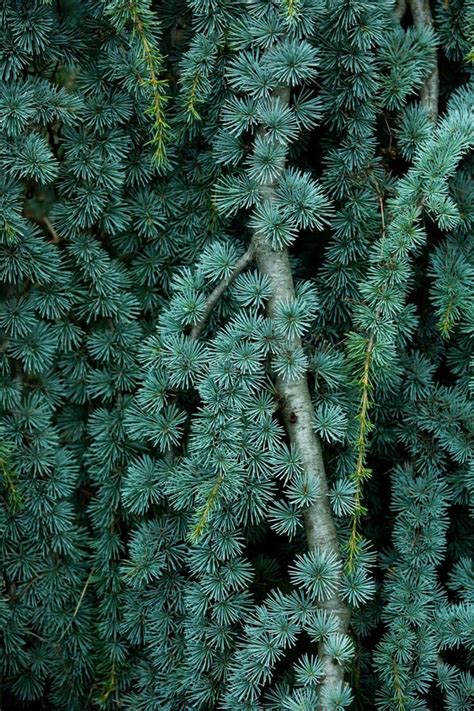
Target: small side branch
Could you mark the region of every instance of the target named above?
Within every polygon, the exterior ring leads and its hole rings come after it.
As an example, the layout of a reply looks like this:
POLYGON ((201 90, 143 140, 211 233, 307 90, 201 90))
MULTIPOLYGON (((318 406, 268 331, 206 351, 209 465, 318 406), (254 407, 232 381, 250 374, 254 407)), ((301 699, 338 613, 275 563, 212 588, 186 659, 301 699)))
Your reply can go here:
POLYGON ((92 569, 89 574, 86 580, 80 596, 72 616, 60 637, 58 642, 61 642, 67 632, 70 628, 78 614, 81 606, 88 587, 92 578, 95 569, 92 569))
POLYGON ((220 474, 216 480, 214 485, 206 501, 199 514, 198 520, 190 535, 191 542, 194 542, 199 539, 205 528, 217 497, 224 478, 220 474))
MULTIPOLYGON (((439 82, 439 73, 436 55, 434 58, 434 66, 431 72, 426 79, 420 91, 420 103, 426 109, 433 121, 436 121, 438 110, 439 82)), ((433 28, 433 18, 431 12, 429 0, 409 0, 412 17, 415 27, 420 28, 433 28)))
POLYGON ((59 244, 61 242, 61 238, 54 226, 46 215, 41 218, 42 223, 44 224, 51 235, 52 236, 51 243, 55 244, 59 244))
POLYGON ((252 244, 247 251, 240 257, 230 275, 226 278, 220 281, 208 297, 203 315, 199 322, 193 328, 190 335, 191 339, 196 340, 202 332, 213 310, 225 291, 235 279, 254 259, 254 249, 252 244))
POLYGON ((55 227, 48 217, 45 215, 41 216, 37 216, 32 212, 25 210, 24 216, 36 222, 44 227, 51 237, 50 242, 52 244, 58 244, 62 242, 62 239, 55 227))

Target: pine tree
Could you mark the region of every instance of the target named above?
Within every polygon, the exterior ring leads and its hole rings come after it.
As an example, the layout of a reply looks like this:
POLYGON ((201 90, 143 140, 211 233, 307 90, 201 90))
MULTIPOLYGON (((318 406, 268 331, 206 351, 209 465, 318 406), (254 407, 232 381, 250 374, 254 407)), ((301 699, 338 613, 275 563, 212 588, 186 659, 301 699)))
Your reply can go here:
POLYGON ((471 362, 474 194, 472 187, 473 102, 471 45, 474 9, 470 0, 127 0, 5 0, 0 11, 0 161, 0 503, 2 576, 0 661, 5 708, 56 709, 211 710, 470 709, 473 701, 472 660, 473 575, 472 566, 471 362))

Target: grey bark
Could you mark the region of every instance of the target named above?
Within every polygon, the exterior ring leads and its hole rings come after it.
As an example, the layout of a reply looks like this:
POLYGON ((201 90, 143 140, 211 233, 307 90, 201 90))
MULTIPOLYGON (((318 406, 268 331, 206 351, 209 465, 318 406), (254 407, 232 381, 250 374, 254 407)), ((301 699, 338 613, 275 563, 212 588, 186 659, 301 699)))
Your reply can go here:
MULTIPOLYGON (((296 381, 286 381, 276 376, 276 387, 282 403, 282 413, 289 440, 297 449, 307 476, 314 479, 317 485, 317 497, 313 504, 306 508, 304 515, 306 534, 309 550, 319 549, 334 555, 341 560, 335 525, 328 495, 328 486, 320 440, 313 428, 314 410, 310 394, 307 377, 305 376, 296 381)), ((287 249, 275 251, 262 234, 254 233, 252 239, 257 265, 260 271, 268 277, 273 293, 268 306, 268 314, 271 319, 278 304, 294 297, 295 293, 294 282, 287 249)), ((320 644, 319 655, 325 671, 320 690, 322 693, 344 680, 344 668, 334 663, 332 659, 325 651, 325 645, 320 644)), ((334 616, 338 624, 338 632, 345 634, 348 628, 350 613, 349 609, 337 590, 332 597, 319 605, 334 616)), ((278 179, 261 187, 261 196, 263 200, 275 200, 275 189, 278 179)), ((301 347, 301 340, 297 338, 287 344, 288 350, 295 350, 301 347)), ((289 89, 278 91, 278 95, 284 103, 289 103, 289 89)), ((280 168, 280 175, 284 171, 284 160, 280 168)), ((319 711, 327 711, 320 704, 319 711)))
MULTIPOLYGON (((426 79, 420 91, 420 103, 426 109, 433 121, 436 121, 438 110, 439 82, 439 74, 436 53, 434 59, 434 66, 431 72, 426 79)), ((409 0, 412 17, 415 27, 422 28, 433 28, 433 19, 429 0, 409 0)))
POLYGON ((405 14, 406 10, 407 4, 406 0, 397 0, 395 7, 394 14, 395 12, 395 17, 399 20, 401 20, 405 14))

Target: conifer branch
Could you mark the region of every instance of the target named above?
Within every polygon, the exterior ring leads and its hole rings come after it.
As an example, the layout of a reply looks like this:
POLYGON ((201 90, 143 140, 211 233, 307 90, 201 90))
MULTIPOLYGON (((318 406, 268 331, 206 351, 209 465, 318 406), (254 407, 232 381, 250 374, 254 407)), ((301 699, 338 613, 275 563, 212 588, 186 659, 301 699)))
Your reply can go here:
POLYGON ((372 354, 375 343, 375 337, 373 333, 368 341, 362 372, 358 385, 359 384, 361 394, 357 418, 360 425, 356 442, 357 460, 355 471, 353 477, 355 485, 354 508, 351 525, 351 530, 348 545, 348 552, 347 567, 349 571, 353 570, 355 558, 359 549, 361 538, 358 528, 360 517, 365 513, 365 509, 362 505, 362 494, 364 481, 372 472, 365 466, 368 441, 368 435, 372 426, 369 417, 370 403, 370 392, 372 388, 371 379, 372 354))
MULTIPOLYGON (((434 63, 434 67, 425 80, 420 92, 420 103, 427 111, 434 122, 437 118, 438 110, 439 80, 439 74, 436 54, 433 59, 434 63)), ((415 27, 420 28, 433 28, 433 20, 431 12, 429 0, 410 0, 410 7, 415 27)))
MULTIPOLYGON (((356 467, 352 476, 355 484, 354 511, 352 517, 350 534, 347 546, 348 555, 346 565, 347 571, 352 571, 354 567, 354 560, 359 550, 359 545, 362 539, 358 527, 361 516, 366 512, 362 502, 362 498, 364 481, 371 475, 371 470, 366 467, 366 457, 368 445, 368 436, 372 428, 370 417, 372 381, 371 375, 372 369, 373 353, 376 341, 375 335, 373 332, 368 339, 360 376, 357 384, 360 390, 360 398, 357 417, 359 425, 357 438, 355 444, 357 455, 356 467)), ((383 193, 376 179, 373 180, 379 203, 382 229, 380 253, 380 259, 383 259, 383 251, 386 235, 386 223, 383 193)), ((380 318, 381 310, 380 305, 376 311, 376 318, 380 318)))
POLYGON ((225 291, 235 279, 254 259, 255 255, 252 244, 247 251, 240 257, 230 275, 226 278, 220 281, 211 293, 207 299, 205 309, 203 315, 197 324, 193 328, 190 335, 191 339, 196 340, 200 335, 217 303, 225 291))
POLYGON ((166 80, 159 78, 162 67, 163 59, 159 51, 154 45, 152 30, 149 18, 144 15, 135 0, 130 0, 129 9, 133 32, 139 42, 142 56, 148 72, 148 78, 142 82, 148 86, 151 97, 151 102, 147 112, 153 122, 151 144, 154 150, 153 156, 158 166, 162 165, 166 160, 166 148, 170 127, 165 115, 165 107, 168 101, 168 97, 164 90, 167 84, 166 80))
MULTIPOLYGON (((321 443, 313 428, 314 412, 306 375, 295 381, 287 381, 280 377, 275 378, 277 391, 281 399, 282 412, 289 440, 296 448, 299 453, 304 470, 309 478, 314 478, 317 488, 317 495, 313 504, 306 508, 304 514, 306 534, 309 550, 317 550, 341 558, 329 497, 321 443)), ((255 248, 256 259, 259 270, 269 278, 273 293, 268 305, 268 316, 274 319, 279 304, 287 302, 295 297, 295 287, 287 248, 275 251, 263 235, 254 232, 252 242, 255 248)), ((344 667, 334 663, 332 657, 326 654, 324 642, 320 644, 319 652, 324 671, 321 687, 322 695, 344 680, 344 667)), ((350 614, 348 606, 342 600, 338 590, 329 599, 319 605, 333 615, 338 624, 338 632, 343 634, 347 632, 350 614)), ((263 200, 271 201, 275 200, 275 189, 278 179, 263 185, 260 192, 263 200)), ((287 350, 295 352, 301 347, 301 339, 297 337, 287 344, 287 350)), ((289 88, 276 92, 283 104, 288 104, 290 95, 289 88)), ((283 158, 279 167, 280 176, 285 166, 283 158)))
MULTIPOLYGON (((213 310, 226 290, 235 279, 255 258, 255 251, 252 243, 246 252, 240 257, 230 275, 226 278, 220 281, 208 297, 203 315, 200 320, 193 328, 190 335, 191 340, 198 339, 206 325, 213 310)), ((204 530, 217 498, 223 481, 222 476, 218 476, 214 485, 210 492, 204 505, 199 512, 198 520, 191 532, 189 537, 192 542, 196 542, 204 530)))
POLYGON ((197 541, 203 532, 206 526, 219 493, 219 491, 223 481, 223 478, 220 474, 217 478, 211 491, 207 498, 206 502, 199 513, 198 521, 191 532, 189 537, 192 542, 197 541))
POLYGON ((192 81, 191 85, 190 94, 188 99, 186 108, 189 115, 196 120, 200 122, 201 117, 196 107, 197 103, 197 91, 199 83, 201 77, 199 72, 197 72, 192 81))

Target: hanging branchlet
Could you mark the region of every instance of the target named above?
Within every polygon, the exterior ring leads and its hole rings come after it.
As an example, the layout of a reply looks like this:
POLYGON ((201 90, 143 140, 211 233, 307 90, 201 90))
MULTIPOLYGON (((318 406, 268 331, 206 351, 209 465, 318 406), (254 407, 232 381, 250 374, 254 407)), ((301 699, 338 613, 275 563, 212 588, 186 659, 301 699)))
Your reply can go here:
POLYGON ((160 78, 163 68, 163 58, 156 45, 156 38, 153 29, 156 33, 157 20, 150 11, 146 13, 140 11, 138 0, 131 0, 129 5, 133 31, 141 47, 142 55, 149 75, 143 80, 151 96, 151 102, 147 112, 152 122, 152 137, 151 142, 154 158, 159 167, 166 162, 166 147, 168 142, 170 127, 165 115, 165 111, 169 98, 166 92, 168 80, 160 78))
MULTIPOLYGON (((364 483, 370 477, 372 472, 366 465, 366 461, 369 442, 369 435, 374 426, 370 419, 371 395, 373 385, 371 379, 373 349, 375 344, 375 338, 372 334, 364 343, 362 367, 359 363, 360 374, 356 382, 360 393, 360 400, 356 417, 358 430, 354 445, 356 454, 356 462, 352 477, 355 486, 353 509, 349 539, 347 543, 347 557, 346 564, 349 572, 354 571, 354 564, 360 551, 360 545, 363 540, 359 530, 360 518, 367 513, 367 509, 362 503, 364 483)), ((352 352, 349 344, 349 358, 360 359, 360 343, 358 343, 359 348, 354 348, 352 352)))
MULTIPOLYGON (((373 384, 372 380, 373 358, 373 353, 376 342, 376 336, 373 331, 367 338, 359 338, 353 333, 349 338, 348 345, 349 359, 353 361, 358 374, 356 382, 360 397, 356 418, 357 422, 357 436, 354 444, 356 455, 356 464, 351 477, 355 486, 352 518, 349 537, 347 544, 347 552, 346 567, 349 572, 353 572, 355 562, 359 554, 364 540, 359 531, 360 520, 368 511, 362 503, 364 484, 373 472, 366 465, 367 454, 369 446, 369 436, 373 426, 370 416, 370 410, 372 406, 372 396, 373 384)), ((386 235, 386 224, 384 194, 376 178, 371 176, 377 195, 380 209, 381 235, 379 246, 380 259, 384 259, 384 250, 386 235)), ((379 321, 383 309, 378 307, 375 312, 375 320, 379 321)))
POLYGON ((151 123, 151 139, 149 143, 152 147, 154 161, 158 167, 164 166, 167 159, 167 147, 171 136, 169 123, 166 117, 166 107, 169 102, 168 87, 168 80, 162 77, 164 70, 164 59, 158 47, 158 35, 159 21, 151 9, 149 0, 114 0, 106 4, 106 11, 114 25, 119 29, 129 28, 137 44, 143 67, 143 74, 138 78, 149 99, 149 105, 146 111, 151 123))

